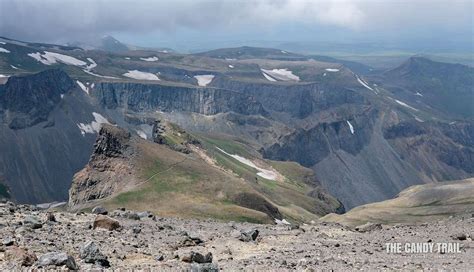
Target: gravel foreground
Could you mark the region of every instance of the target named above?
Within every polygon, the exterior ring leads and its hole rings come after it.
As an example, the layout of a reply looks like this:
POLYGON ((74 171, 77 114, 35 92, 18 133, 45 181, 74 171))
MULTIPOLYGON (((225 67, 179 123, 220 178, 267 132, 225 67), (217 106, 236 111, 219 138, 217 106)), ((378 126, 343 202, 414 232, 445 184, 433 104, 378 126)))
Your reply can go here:
POLYGON ((474 218, 471 214, 425 224, 392 226, 369 224, 352 229, 337 224, 317 223, 306 225, 261 225, 257 224, 169 218, 159 218, 147 212, 128 211, 124 209, 109 212, 99 208, 90 213, 74 213, 39 210, 33 206, 9 203, 0 203, 0 271, 10 271, 39 269, 52 270, 99 270, 184 271, 233 271, 237 270, 252 271, 311 271, 330 270, 341 271, 362 270, 366 271, 395 270, 427 270, 431 269, 467 271, 474 267, 473 232, 474 218), (422 253, 387 253, 385 243, 459 243, 461 247, 459 253, 442 253, 438 252, 422 253))

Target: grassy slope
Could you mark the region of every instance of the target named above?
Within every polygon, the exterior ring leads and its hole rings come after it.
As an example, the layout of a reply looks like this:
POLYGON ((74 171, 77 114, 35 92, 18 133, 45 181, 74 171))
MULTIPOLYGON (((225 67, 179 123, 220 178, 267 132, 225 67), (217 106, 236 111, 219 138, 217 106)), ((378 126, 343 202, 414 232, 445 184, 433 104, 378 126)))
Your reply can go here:
POLYGON ((355 226, 369 222, 378 222, 387 224, 424 222, 441 218, 456 214, 470 212, 474 212, 474 179, 465 179, 467 180, 413 186, 401 192, 397 198, 375 203, 359 206, 342 215, 330 214, 320 219, 321 221, 332 222, 338 222, 346 225, 355 226))
POLYGON ((270 223, 271 219, 264 213, 237 205, 234 201, 239 193, 250 193, 257 194, 278 207, 284 218, 299 221, 310 221, 318 218, 322 212, 318 207, 320 203, 316 200, 306 195, 312 188, 306 181, 311 171, 294 163, 271 162, 272 166, 278 171, 285 174, 285 181, 275 181, 267 180, 256 175, 256 170, 243 164, 216 149, 217 146, 233 154, 238 154, 247 158, 255 158, 257 153, 248 146, 233 140, 225 138, 213 138, 198 136, 204 148, 215 161, 217 165, 213 166, 194 154, 188 155, 171 150, 164 145, 159 145, 144 141, 140 141, 139 147, 142 152, 142 156, 134 162, 139 168, 140 177, 144 182, 139 186, 121 193, 105 201, 104 205, 110 209, 124 206, 131 209, 142 210, 149 210, 162 216, 172 216, 206 218, 211 217, 224 220, 242 221, 262 223, 270 223))

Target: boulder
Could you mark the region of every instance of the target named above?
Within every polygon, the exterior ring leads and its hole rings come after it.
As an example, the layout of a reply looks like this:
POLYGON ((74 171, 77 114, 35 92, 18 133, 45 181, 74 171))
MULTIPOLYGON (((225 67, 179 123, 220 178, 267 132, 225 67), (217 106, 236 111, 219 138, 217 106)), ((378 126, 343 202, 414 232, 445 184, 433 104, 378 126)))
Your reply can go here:
POLYGON ((213 263, 205 263, 201 264, 197 263, 193 263, 192 265, 191 263, 191 272, 218 272, 219 270, 218 265, 213 263))
POLYGON ((355 227, 355 230, 359 232, 368 232, 376 230, 380 230, 382 229, 382 225, 380 223, 376 223, 366 222, 368 223, 355 227))
POLYGON ((23 224, 33 229, 37 229, 42 228, 42 224, 43 225, 39 219, 37 217, 33 216, 29 215, 31 216, 26 216, 24 220, 23 219, 23 224))
POLYGON ((93 229, 99 228, 106 229, 110 231, 116 230, 120 228, 121 226, 119 222, 119 221, 116 220, 104 215, 98 215, 95 219, 93 225, 93 229))
POLYGON ((104 208, 101 206, 97 206, 92 209, 92 213, 95 214, 107 215, 108 213, 108 211, 104 208))
POLYGON ((212 263, 213 256, 212 255, 210 252, 205 255, 203 255, 203 254, 191 251, 189 254, 189 255, 184 256, 182 259, 183 262, 187 262, 192 263, 190 262, 199 263, 212 263))
POLYGON ((255 241, 257 238, 259 234, 259 231, 256 229, 252 229, 248 230, 241 230, 239 240, 244 242, 248 242, 255 241))
POLYGON ((9 247, 4 256, 6 260, 18 263, 22 266, 30 266, 34 264, 37 259, 37 257, 34 253, 27 250, 27 249, 16 247, 18 246, 12 246, 10 247, 9 247))
POLYGON ((55 217, 54 213, 50 212, 48 212, 47 215, 47 221, 50 222, 57 222, 56 218, 55 217))
POLYGON ((43 267, 49 266, 51 265, 58 266, 62 266, 64 265, 71 270, 77 270, 79 269, 73 257, 63 252, 52 252, 41 255, 38 261, 38 266, 43 267))
POLYGON ((107 257, 101 253, 99 249, 96 244, 92 241, 87 241, 80 249, 80 258, 84 260, 85 263, 94 263, 104 267, 110 267, 110 264, 107 257))

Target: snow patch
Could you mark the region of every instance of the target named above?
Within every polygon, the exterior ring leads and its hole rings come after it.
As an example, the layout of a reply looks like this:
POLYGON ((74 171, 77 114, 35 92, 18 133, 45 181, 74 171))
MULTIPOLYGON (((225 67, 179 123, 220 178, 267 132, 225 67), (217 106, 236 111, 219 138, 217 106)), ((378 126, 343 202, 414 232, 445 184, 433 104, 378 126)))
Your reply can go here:
POLYGON ((299 81, 300 79, 298 76, 294 75, 292 71, 291 71, 286 68, 282 69, 272 69, 274 70, 261 69, 261 71, 275 79, 285 81, 299 81))
POLYGON ((141 130, 136 130, 137 133, 140 138, 141 136, 141 138, 146 140, 147 138, 147 136, 145 132, 141 130))
POLYGON ((61 99, 65 98, 64 97, 64 94, 60 94, 61 99))
POLYGON ((376 93, 375 90, 370 87, 367 83, 357 76, 357 79, 360 84, 366 88, 376 93))
POLYGON ((398 103, 400 105, 415 111, 419 111, 419 110, 411 106, 410 106, 407 104, 399 100, 395 99, 394 99, 396 103, 398 103))
POLYGON ((90 75, 101 78, 112 79, 118 79, 117 77, 109 76, 100 75, 92 72, 86 69, 83 69, 84 72, 90 75))
POLYGON ((76 82, 82 90, 88 94, 89 96, 89 88, 84 85, 83 83, 78 80, 76 82))
POLYGON ((86 133, 91 133, 89 134, 97 133, 99 132, 102 124, 110 124, 110 122, 104 117, 101 114, 94 112, 91 114, 93 115, 95 120, 88 124, 81 123, 77 124, 77 125, 80 130, 82 135, 85 136, 86 133))
POLYGON ((7 75, 0 74, 0 78, 8 78, 11 76, 7 75))
POLYGON ((339 72, 340 70, 339 69, 331 68, 326 68, 325 70, 329 72, 339 72))
POLYGON ((424 96, 420 93, 418 92, 417 91, 415 95, 418 96, 422 97, 424 96))
POLYGON ((10 67, 16 70, 20 69, 19 68, 13 65, 9 65, 12 66, 10 67))
POLYGON ((97 67, 97 63, 91 58, 87 58, 87 59, 91 64, 87 66, 86 65, 86 70, 91 70, 96 67, 97 67))
POLYGON ((213 75, 197 75, 193 77, 196 78, 199 86, 204 87, 211 83, 215 76, 213 75))
POLYGON ((10 53, 10 51, 2 47, 0 47, 0 53, 10 53))
POLYGON ((419 122, 423 122, 425 121, 420 118, 416 116, 414 116, 415 120, 419 122))
POLYGON ((277 80, 273 78, 266 74, 267 73, 262 72, 263 76, 268 80, 272 82, 276 82, 277 80))
POLYGON ((257 175, 263 178, 270 180, 277 180, 278 174, 274 171, 261 168, 256 165, 250 160, 246 158, 234 154, 230 154, 223 150, 218 147, 216 147, 218 150, 227 155, 237 160, 242 163, 255 169, 258 171, 257 175))
POLYGON ((125 57, 126 60, 130 60, 130 57, 125 57))
POLYGON ((228 65, 229 68, 234 68, 234 66, 232 65, 228 65))
POLYGON ((159 60, 159 58, 155 56, 154 57, 140 58, 141 60, 149 62, 154 62, 159 60))
POLYGON ((1 42, 0 40, 0 44, 5 45, 6 43, 5 42, 1 42))
POLYGON ((44 55, 39 52, 34 53, 30 53, 27 55, 46 65, 50 65, 58 63, 58 62, 63 63, 67 65, 80 66, 86 66, 87 64, 86 62, 70 56, 62 54, 45 51, 44 50, 44 55))
POLYGON ((354 135, 355 130, 354 132, 354 128, 352 124, 347 120, 348 121, 346 121, 348 125, 352 135, 353 133, 354 135))
POLYGON ((290 225, 292 224, 285 219, 280 220, 278 219, 274 219, 276 224, 279 225, 290 225))
POLYGON ((157 75, 156 75, 152 73, 144 72, 136 70, 132 70, 128 72, 123 74, 123 76, 139 80, 145 80, 158 81, 160 80, 157 75))

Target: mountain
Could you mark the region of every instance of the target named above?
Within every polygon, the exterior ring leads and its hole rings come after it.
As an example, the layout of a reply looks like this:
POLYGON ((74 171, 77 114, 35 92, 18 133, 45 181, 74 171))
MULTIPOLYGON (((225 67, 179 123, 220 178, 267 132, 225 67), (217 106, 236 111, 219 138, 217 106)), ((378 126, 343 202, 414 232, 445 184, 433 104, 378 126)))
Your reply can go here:
POLYGON ((434 109, 445 115, 451 115, 456 118, 468 118, 472 119, 474 116, 474 107, 471 105, 474 100, 474 94, 472 82, 474 81, 474 68, 465 65, 436 62, 422 57, 412 57, 398 67, 388 71, 383 74, 383 80, 385 84, 393 86, 396 92, 405 95, 415 95, 420 100, 434 109))
POLYGON ((464 180, 412 186, 402 191, 396 198, 380 202, 359 206, 342 215, 329 214, 319 220, 326 222, 337 222, 345 225, 356 226, 370 222, 387 224, 402 223, 412 224, 422 222, 433 221, 460 214, 469 214, 474 212, 474 178, 464 180))
POLYGON ((272 223, 276 220, 310 221, 330 212, 343 212, 342 204, 322 190, 310 170, 293 163, 283 163, 267 161, 252 157, 249 147, 228 139, 215 139, 192 136, 173 124, 157 122, 153 128, 153 141, 149 141, 133 135, 121 128, 107 124, 102 127, 97 138, 91 158, 86 167, 75 175, 69 194, 69 207, 76 210, 100 204, 110 209, 124 207, 135 209, 146 209, 152 212, 168 216, 214 218, 237 221, 268 222, 272 223))
MULTIPOLYGON (((410 87, 417 79, 437 76, 436 82, 442 82, 443 92, 450 92, 469 97, 470 90, 464 87, 473 83, 467 68, 461 65, 457 73, 466 72, 457 83, 442 74, 447 64, 414 59, 408 62, 427 62, 432 66, 407 64, 385 72, 374 72, 364 76, 342 63, 318 61, 308 56, 286 53, 276 49, 234 48, 189 55, 149 50, 140 50, 116 53, 92 50, 48 48, 0 40, 8 53, 0 53, 0 70, 5 84, 0 86, 1 146, 10 152, 0 153, 0 175, 14 200, 35 203, 66 199, 75 172, 96 169, 89 167, 93 146, 102 124, 110 123, 128 131, 133 139, 140 135, 153 145, 149 150, 164 148, 153 143, 154 125, 157 120, 176 125, 203 143, 215 142, 203 149, 216 154, 216 146, 230 154, 274 165, 278 162, 295 164, 300 171, 289 167, 289 172, 312 171, 321 188, 336 198, 348 209, 363 204, 392 198, 402 190, 412 185, 470 178, 473 174, 472 164, 474 151, 473 120, 468 117, 461 118, 455 111, 435 107, 434 101, 442 101, 443 94, 439 91, 428 92, 410 87), (247 152, 239 154, 228 141, 244 145, 247 152), (25 106, 19 100, 14 94, 25 94, 25 106), (38 192, 33 195, 27 190, 32 187, 38 192), (215 139, 227 139, 219 145, 215 139)), ((253 172, 243 179, 249 182, 259 176, 253 172)), ((267 201, 275 204, 276 195, 265 195, 267 201)), ((287 198, 291 192, 281 193, 287 198)))

